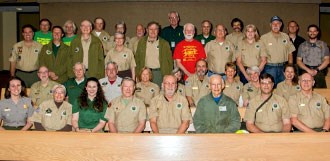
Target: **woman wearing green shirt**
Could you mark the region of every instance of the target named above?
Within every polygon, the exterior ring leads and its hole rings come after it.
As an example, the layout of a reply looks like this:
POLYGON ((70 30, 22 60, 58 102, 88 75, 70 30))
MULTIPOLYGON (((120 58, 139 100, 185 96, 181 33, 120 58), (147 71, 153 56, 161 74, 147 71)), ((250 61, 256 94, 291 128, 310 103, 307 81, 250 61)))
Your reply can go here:
POLYGON ((73 105, 72 114, 73 112, 72 121, 72 125, 73 127, 76 132, 101 132, 107 121, 104 117, 106 110, 107 106, 102 89, 97 79, 93 77, 87 79, 85 87, 83 91, 77 100, 73 105))

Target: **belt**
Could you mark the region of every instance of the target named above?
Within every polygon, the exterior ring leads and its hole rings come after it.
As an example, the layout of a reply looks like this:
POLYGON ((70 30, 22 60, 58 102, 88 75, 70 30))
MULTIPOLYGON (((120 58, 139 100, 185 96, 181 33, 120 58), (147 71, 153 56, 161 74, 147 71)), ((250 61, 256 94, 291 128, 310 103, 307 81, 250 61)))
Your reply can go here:
POLYGON ((38 70, 30 71, 23 71, 19 69, 16 69, 16 71, 27 73, 32 73, 37 71, 38 70))
POLYGON ((272 66, 284 66, 285 63, 268 63, 265 65, 272 66))
POLYGON ((317 69, 319 66, 320 65, 316 66, 311 66, 307 65, 305 66, 311 69, 317 69))
POLYGON ((150 67, 151 71, 160 71, 160 68, 153 68, 155 69, 151 68, 150 67))

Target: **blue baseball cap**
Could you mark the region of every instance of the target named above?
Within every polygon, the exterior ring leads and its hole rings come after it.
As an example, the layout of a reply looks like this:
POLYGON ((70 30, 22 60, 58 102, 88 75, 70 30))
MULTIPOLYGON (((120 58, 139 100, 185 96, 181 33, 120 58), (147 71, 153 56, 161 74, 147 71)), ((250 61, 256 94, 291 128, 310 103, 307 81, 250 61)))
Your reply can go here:
POLYGON ((278 16, 274 16, 272 17, 270 22, 272 23, 274 21, 278 21, 283 22, 282 19, 278 16))

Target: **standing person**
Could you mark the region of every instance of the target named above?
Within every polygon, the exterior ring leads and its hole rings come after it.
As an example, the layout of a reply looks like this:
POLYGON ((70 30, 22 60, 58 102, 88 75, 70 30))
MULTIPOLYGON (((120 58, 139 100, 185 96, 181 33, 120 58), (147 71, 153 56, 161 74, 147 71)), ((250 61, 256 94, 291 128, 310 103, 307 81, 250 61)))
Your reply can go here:
POLYGON ((269 73, 265 73, 260 76, 261 93, 252 98, 246 110, 244 119, 246 122, 247 131, 255 133, 272 132, 290 132, 291 128, 289 109, 287 102, 284 98, 278 95, 272 93, 273 88, 274 84, 274 79, 269 73))
POLYGON ((314 77, 315 81, 314 87, 317 88, 327 88, 325 77, 327 73, 327 69, 329 62, 329 55, 330 57, 329 49, 326 43, 318 39, 319 33, 319 27, 313 24, 308 26, 307 35, 308 33, 309 40, 306 41, 299 46, 299 48, 297 58, 297 63, 301 70, 302 70, 302 74, 306 72, 310 74, 314 77))
MULTIPOLYGON (((87 20, 83 20, 81 23, 80 29, 81 31, 81 35, 77 36, 71 43, 69 51, 69 53, 71 62, 69 66, 73 66, 76 62, 81 62, 85 65, 86 69, 86 73, 87 77, 95 77, 99 79, 103 77, 104 77, 104 55, 101 41, 96 37, 91 34, 92 28, 92 24, 91 22, 87 20)), ((72 71, 70 69, 69 73, 69 77, 73 77, 74 75, 72 71)))
POLYGON ((109 44, 110 46, 110 37, 109 33, 108 33, 104 30, 105 28, 105 20, 103 18, 99 17, 98 17, 94 19, 94 30, 92 32, 93 35, 99 38, 102 43, 103 48, 104 50, 104 54, 106 55, 110 49, 109 44))
POLYGON ((71 20, 67 20, 64 24, 62 28, 63 28, 65 36, 62 39, 63 43, 69 46, 70 46, 72 40, 77 37, 76 32, 77 32, 77 28, 75 23, 71 20))
POLYGON ((298 35, 299 27, 298 23, 295 21, 291 21, 289 22, 288 23, 287 29, 288 31, 288 35, 290 38, 290 40, 293 44, 296 50, 292 52, 293 60, 293 64, 295 65, 297 64, 297 60, 295 59, 297 59, 298 49, 300 45, 301 44, 306 41, 305 40, 305 39, 298 35))
POLYGON ((248 106, 250 100, 256 96, 256 95, 260 94, 260 83, 259 78, 260 74, 260 70, 257 66, 253 66, 247 69, 248 76, 249 74, 250 79, 248 83, 244 85, 243 90, 242 96, 243 100, 243 106, 246 107, 248 106))
POLYGON ((179 25, 180 20, 179 13, 175 11, 172 11, 168 13, 168 17, 170 25, 166 27, 163 28, 161 32, 161 37, 166 40, 169 44, 171 48, 171 50, 173 53, 176 46, 176 45, 184 39, 183 27, 179 25))
POLYGON ((54 26, 52 30, 53 39, 50 43, 43 46, 41 51, 39 55, 39 65, 41 66, 45 66, 47 67, 49 71, 49 75, 50 79, 59 83, 63 83, 68 80, 68 70, 72 69, 68 65, 70 60, 69 60, 67 54, 68 56, 69 47, 63 43, 61 38, 64 36, 63 29, 59 26, 54 26))
MULTIPOLYGON (((116 23, 115 26, 115 33, 121 33, 125 35, 126 33, 126 29, 127 31, 126 25, 124 21, 120 21, 116 23)), ((115 38, 116 37, 112 36, 110 38, 110 49, 107 50, 109 50, 114 47, 115 47, 115 38)), ((124 46, 126 47, 130 46, 129 45, 130 38, 126 36, 124 36, 125 38, 124 46)))
POLYGON ((24 25, 22 28, 23 41, 17 42, 19 43, 14 44, 9 60, 10 64, 10 73, 11 77, 12 77, 16 76, 21 78, 26 84, 27 88, 30 88, 32 84, 38 81, 37 71, 38 69, 38 57, 42 47, 42 45, 37 42, 33 41, 34 32, 33 30, 33 26, 31 25, 24 25))
POLYGON ((330 108, 325 98, 317 93, 313 92, 313 85, 315 81, 312 75, 308 73, 305 73, 300 76, 299 83, 301 87, 301 91, 295 95, 291 96, 289 100, 289 105, 292 125, 299 131, 306 132, 328 132, 330 127, 330 108))
POLYGON ((134 93, 136 97, 142 99, 147 108, 148 107, 150 106, 151 99, 158 95, 160 92, 160 87, 156 84, 150 81, 154 78, 150 69, 146 67, 144 67, 139 75, 139 81, 136 85, 135 93, 134 93))
POLYGON ((225 88, 223 89, 223 93, 227 95, 229 97, 233 99, 237 105, 239 105, 239 101, 241 94, 242 96, 243 89, 243 85, 240 81, 235 79, 236 70, 236 66, 235 64, 230 62, 231 63, 227 63, 225 67, 226 80, 225 81, 225 88))
POLYGON ((178 67, 185 73, 184 80, 185 80, 190 76, 192 76, 195 72, 195 66, 197 61, 201 59, 205 59, 206 55, 202 44, 198 41, 194 39, 193 39, 195 32, 195 28, 193 24, 189 23, 188 23, 184 25, 184 35, 185 39, 180 42, 176 47, 174 52, 173 59, 175 60, 177 67, 178 67))
POLYGON ((220 75, 215 74, 210 77, 209 85, 211 93, 201 98, 197 105, 197 108, 193 118, 194 124, 195 130, 196 128, 196 133, 233 133, 240 129, 240 115, 237 108, 236 103, 229 97, 222 93, 222 92, 225 87, 223 79, 220 75))
POLYGON ((292 52, 296 50, 295 49, 287 34, 280 31, 281 27, 283 23, 281 18, 277 16, 273 16, 271 19, 270 24, 271 31, 261 36, 261 41, 265 47, 267 58, 267 64, 265 65, 264 72, 267 73, 271 74, 275 80, 274 88, 277 88, 276 87, 278 83, 283 81, 284 77, 283 70, 285 63, 293 64, 293 59, 292 52))
POLYGON ((146 36, 140 40, 139 40, 137 48, 135 55, 136 67, 136 73, 140 73, 143 67, 147 67, 151 69, 153 77, 153 82, 157 84, 159 86, 161 86, 162 80, 164 76, 170 74, 173 68, 173 63, 172 54, 168 42, 162 38, 158 36, 159 30, 159 24, 153 21, 148 23, 147 28, 147 36, 146 36))
POLYGON ((288 101, 289 101, 290 96, 294 95, 299 92, 301 91, 300 87, 298 83, 298 79, 297 72, 295 66, 294 66, 290 64, 286 64, 283 72, 284 72, 285 79, 284 81, 279 83, 275 91, 273 92, 276 94, 283 97, 284 98, 288 101))
POLYGON ((240 81, 244 84, 246 84, 250 79, 246 71, 247 67, 258 66, 261 72, 262 70, 263 72, 264 67, 267 62, 265 47, 262 45, 264 44, 259 41, 260 38, 257 29, 254 24, 250 24, 245 27, 243 40, 238 43, 238 47, 236 51, 236 61, 237 65, 239 68, 239 73, 240 81))
POLYGON ((72 105, 72 114, 73 112, 72 121, 72 126, 76 132, 101 132, 104 130, 102 130, 108 120, 105 117, 105 113, 108 105, 107 104, 101 87, 97 79, 93 77, 87 79, 85 87, 83 91, 76 102, 72 105))
POLYGON ((122 95, 112 100, 108 109, 106 113, 106 118, 110 121, 108 122, 110 133, 140 133, 144 130, 146 121, 146 109, 145 105, 142 100, 139 99, 134 96, 135 82, 132 78, 127 77, 122 80, 121 87, 122 95))
POLYGON ((125 36, 124 38, 125 35, 121 33, 115 33, 114 38, 115 36, 115 42, 116 44, 114 48, 110 49, 105 58, 105 64, 110 61, 116 62, 118 66, 118 76, 123 78, 128 77, 130 77, 134 79, 135 81, 135 70, 136 64, 133 53, 131 50, 124 46, 125 36))
POLYGON ((233 30, 233 32, 226 36, 227 41, 228 39, 234 46, 236 50, 238 46, 238 44, 242 39, 243 41, 244 34, 242 32, 244 25, 242 20, 238 18, 233 18, 231 22, 231 26, 233 30))
POLYGON ((48 31, 51 29, 52 25, 51 21, 49 19, 45 18, 39 21, 39 25, 40 29, 39 31, 35 32, 33 40, 43 45, 45 45, 49 43, 50 41, 51 43, 52 37, 52 32, 48 31))
POLYGON ((207 20, 203 20, 205 21, 202 21, 201 25, 202 29, 202 34, 196 36, 195 39, 201 42, 204 47, 209 41, 216 39, 214 38, 216 37, 211 34, 212 32, 213 26, 211 22, 212 21, 207 20))
POLYGON ((3 124, 1 128, 0 126, 0 130, 28 130, 32 125, 31 121, 30 120, 34 111, 34 109, 31 103, 31 99, 27 97, 26 96, 25 89, 25 85, 23 81, 19 78, 17 77, 12 77, 9 81, 5 91, 5 99, 1 100, 0 103, 0 121, 3 121, 3 124))
POLYGON ((138 41, 144 37, 146 29, 145 28, 142 24, 138 24, 136 27, 136 36, 132 37, 129 42, 128 48, 132 50, 133 52, 134 55, 137 49, 138 41))

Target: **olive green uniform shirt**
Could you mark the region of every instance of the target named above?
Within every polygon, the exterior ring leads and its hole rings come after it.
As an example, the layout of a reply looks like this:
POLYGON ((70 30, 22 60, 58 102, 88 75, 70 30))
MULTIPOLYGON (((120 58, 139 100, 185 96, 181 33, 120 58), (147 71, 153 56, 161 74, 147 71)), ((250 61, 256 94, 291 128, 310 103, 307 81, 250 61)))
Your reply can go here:
POLYGON ((97 34, 95 30, 93 30, 92 33, 93 35, 99 38, 102 43, 103 48, 104 50, 104 54, 108 53, 108 50, 109 52, 111 42, 110 41, 110 37, 109 33, 105 32, 107 31, 102 30, 99 36, 97 34))

